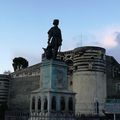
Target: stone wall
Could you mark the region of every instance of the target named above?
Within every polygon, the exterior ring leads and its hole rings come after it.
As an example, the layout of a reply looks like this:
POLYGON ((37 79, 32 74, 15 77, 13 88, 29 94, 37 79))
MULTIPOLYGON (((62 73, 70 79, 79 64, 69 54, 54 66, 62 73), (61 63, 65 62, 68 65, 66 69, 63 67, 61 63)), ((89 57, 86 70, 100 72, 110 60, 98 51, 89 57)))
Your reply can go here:
POLYGON ((106 56, 106 73, 107 77, 106 75, 107 79, 106 77, 107 81, 107 97, 108 99, 115 98, 119 98, 120 100, 120 94, 119 96, 120 88, 119 90, 120 82, 120 66, 118 62, 113 58, 115 57, 110 56, 106 56))
POLYGON ((29 111, 30 105, 30 95, 32 91, 37 89, 38 87, 39 89, 40 77, 40 63, 35 65, 34 65, 24 69, 19 70, 15 72, 11 73, 10 87, 9 92, 9 109, 12 110, 20 110, 29 111))
POLYGON ((39 84, 40 76, 33 76, 29 77, 25 77, 17 78, 12 78, 10 82, 9 101, 9 109, 12 110, 20 110, 29 111, 30 105, 30 95, 32 91, 37 89, 38 87, 39 89, 39 84))

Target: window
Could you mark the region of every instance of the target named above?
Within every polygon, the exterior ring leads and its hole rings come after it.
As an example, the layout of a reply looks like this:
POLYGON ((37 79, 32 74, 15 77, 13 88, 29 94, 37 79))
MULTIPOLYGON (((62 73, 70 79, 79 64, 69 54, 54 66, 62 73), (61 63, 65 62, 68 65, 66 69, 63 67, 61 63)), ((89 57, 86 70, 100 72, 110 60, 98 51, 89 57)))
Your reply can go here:
POLYGON ((73 84, 73 81, 70 81, 70 86, 74 85, 73 84))
POLYGON ((61 57, 61 60, 63 60, 63 57, 61 57))
POLYGON ((66 64, 69 66, 73 66, 73 61, 71 60, 66 60, 66 64))
POLYGON ((68 55, 67 58, 70 58, 72 56, 68 55))
POLYGON ((94 57, 92 55, 91 60, 94 60, 94 57))
POLYGON ((48 102, 46 97, 44 100, 44 110, 47 111, 48 102))
POLYGON ((2 84, 2 82, 0 82, 0 87, 2 84))
POLYGON ((35 110, 35 97, 33 97, 32 100, 32 110, 35 110))
POLYGON ((68 103, 68 107, 69 111, 73 111, 73 99, 74 98, 70 97, 68 103))
POLYGON ((120 92, 120 83, 117 83, 116 88, 117 92, 120 92))
POLYGON ((65 101, 64 97, 61 97, 60 101, 60 105, 61 111, 64 111, 65 109, 65 101))
POLYGON ((101 59, 104 59, 104 55, 105 54, 101 53, 101 59))
POLYGON ((79 69, 78 68, 78 66, 75 66, 75 70, 79 69))
POLYGON ((38 101, 38 110, 41 110, 41 98, 39 98, 38 101))
POLYGON ((92 70, 93 66, 92 62, 88 64, 88 69, 91 70, 92 70))
POLYGON ((52 98, 52 107, 51 107, 53 111, 56 111, 56 97, 54 95, 52 98))

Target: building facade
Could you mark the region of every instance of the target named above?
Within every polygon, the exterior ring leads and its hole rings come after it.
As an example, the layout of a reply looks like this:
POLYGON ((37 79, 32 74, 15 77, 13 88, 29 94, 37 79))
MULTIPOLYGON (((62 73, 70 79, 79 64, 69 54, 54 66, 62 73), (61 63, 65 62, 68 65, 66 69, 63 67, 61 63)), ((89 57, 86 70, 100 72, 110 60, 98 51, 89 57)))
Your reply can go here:
MULTIPOLYGON (((76 93, 76 101, 75 99, 76 107, 75 105, 76 112, 79 112, 83 114, 101 114, 105 107, 106 100, 110 98, 116 97, 118 94, 120 78, 119 73, 120 73, 119 64, 114 58, 110 56, 106 56, 104 48, 91 46, 86 46, 82 47, 76 48, 73 50, 66 51, 64 52, 60 52, 57 57, 68 65, 67 71, 68 83, 68 89, 76 93), (116 92, 111 93, 110 89, 112 89, 117 92, 115 93, 116 92), (117 73, 116 75, 116 71, 117 69, 117 73), (114 75, 114 78, 113 77, 112 75, 114 75)), ((27 67, 29 68, 19 70, 12 73, 11 74, 10 86, 9 105, 9 109, 12 110, 24 110, 29 111, 30 109, 30 96, 31 92, 39 88, 40 86, 40 67, 41 63, 40 63, 33 66, 27 67)), ((44 55, 42 55, 42 61, 44 61, 44 55)))

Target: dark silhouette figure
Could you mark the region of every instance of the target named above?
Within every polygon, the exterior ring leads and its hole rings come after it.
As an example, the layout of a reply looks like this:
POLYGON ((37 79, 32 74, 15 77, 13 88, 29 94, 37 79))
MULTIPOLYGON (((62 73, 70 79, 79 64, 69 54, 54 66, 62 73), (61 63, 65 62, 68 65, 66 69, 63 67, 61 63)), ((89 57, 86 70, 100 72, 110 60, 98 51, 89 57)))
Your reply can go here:
POLYGON ((52 46, 50 44, 46 47, 48 48, 43 48, 43 49, 45 53, 45 55, 47 59, 51 59, 53 56, 53 52, 52 54, 53 50, 52 52, 52 46))
POLYGON ((60 20, 56 19, 53 21, 53 25, 55 25, 51 28, 50 29, 48 32, 48 45, 46 49, 46 51, 44 48, 46 54, 46 58, 49 59, 54 58, 52 59, 56 59, 58 52, 58 50, 62 44, 62 38, 61 31, 58 27, 59 23, 59 21, 60 20))

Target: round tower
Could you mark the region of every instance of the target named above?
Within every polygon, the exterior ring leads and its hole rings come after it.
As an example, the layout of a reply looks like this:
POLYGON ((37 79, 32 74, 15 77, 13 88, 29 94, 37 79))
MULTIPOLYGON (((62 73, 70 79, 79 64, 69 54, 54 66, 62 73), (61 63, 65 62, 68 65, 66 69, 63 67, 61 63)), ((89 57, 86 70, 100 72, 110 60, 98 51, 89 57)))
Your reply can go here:
POLYGON ((104 109, 104 104, 106 96, 106 78, 105 59, 105 49, 100 47, 88 46, 84 46, 86 47, 82 47, 74 49, 73 66, 73 91, 78 94, 76 94, 76 112, 79 112, 83 114, 102 114, 102 110, 104 109))
POLYGON ((9 79, 10 79, 9 75, 6 75, 0 74, 0 105, 5 104, 3 105, 7 104, 8 100, 8 96, 9 84, 9 79))

